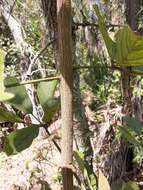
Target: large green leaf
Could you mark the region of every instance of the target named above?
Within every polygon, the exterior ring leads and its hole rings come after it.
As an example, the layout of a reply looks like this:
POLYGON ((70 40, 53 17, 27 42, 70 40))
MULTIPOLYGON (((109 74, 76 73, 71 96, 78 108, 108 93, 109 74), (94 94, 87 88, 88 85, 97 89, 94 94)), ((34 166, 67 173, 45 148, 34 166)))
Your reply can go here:
POLYGON ((130 181, 130 182, 124 184, 120 190, 140 190, 138 185, 134 182, 130 181))
POLYGON ((33 139, 37 137, 39 132, 39 127, 35 126, 30 126, 30 127, 19 129, 13 132, 12 132, 7 136, 6 137, 4 143, 4 153, 5 151, 7 155, 11 155, 16 154, 24 150, 29 147, 32 143, 33 139))
POLYGON ((38 84, 37 93, 39 100, 44 112, 43 121, 46 123, 50 121, 55 113, 56 113, 59 108, 60 105, 59 100, 54 99, 54 95, 58 82, 57 80, 52 80, 54 81, 42 82, 38 84))
POLYGON ((116 58, 117 64, 121 66, 139 66, 143 65, 143 37, 140 36, 135 34, 130 28, 129 26, 126 26, 124 27, 118 31, 115 37, 116 37, 116 47, 117 45, 116 58))
POLYGON ((13 99, 7 100, 8 103, 12 105, 16 108, 26 113, 32 113, 33 109, 31 101, 28 95, 25 87, 23 86, 19 86, 9 87, 13 85, 19 84, 19 82, 17 78, 13 77, 7 77, 5 80, 6 91, 11 93, 15 95, 13 99))
POLYGON ((141 135, 142 129, 143 131, 143 126, 141 122, 134 118, 132 117, 127 116, 123 117, 123 119, 124 121, 130 129, 139 135, 141 135))
POLYGON ((116 45, 116 44, 110 37, 107 31, 104 19, 99 10, 98 6, 95 4, 94 7, 94 9, 98 18, 98 22, 100 31, 104 40, 106 47, 108 51, 109 55, 113 61, 115 59, 116 45))
POLYGON ((9 93, 5 92, 4 79, 4 53, 2 49, 0 49, 0 101, 6 101, 14 97, 15 96, 11 93, 9 93))
POLYGON ((16 122, 20 123, 24 121, 23 120, 13 113, 9 111, 3 110, 5 109, 0 108, 0 121, 3 122, 16 122))

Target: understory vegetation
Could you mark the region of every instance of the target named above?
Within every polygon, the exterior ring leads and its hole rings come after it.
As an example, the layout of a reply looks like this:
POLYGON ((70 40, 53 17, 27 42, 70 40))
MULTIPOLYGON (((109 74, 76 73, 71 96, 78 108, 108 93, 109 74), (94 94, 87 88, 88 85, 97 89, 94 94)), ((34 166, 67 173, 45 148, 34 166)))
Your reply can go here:
POLYGON ((143 75, 143 2, 139 0, 83 0, 0 0, 0 166, 0 190, 97 190, 138 190, 143 189, 143 75))

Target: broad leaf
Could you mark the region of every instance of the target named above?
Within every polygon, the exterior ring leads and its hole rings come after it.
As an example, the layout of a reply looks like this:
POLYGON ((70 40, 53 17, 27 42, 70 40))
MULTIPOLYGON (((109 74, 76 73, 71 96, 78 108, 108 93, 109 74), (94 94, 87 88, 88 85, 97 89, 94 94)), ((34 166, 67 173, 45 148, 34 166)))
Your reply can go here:
POLYGON ((16 154, 24 150, 29 147, 32 143, 34 138, 36 138, 38 135, 39 131, 39 127, 33 126, 25 128, 24 128, 16 130, 17 131, 12 132, 7 136, 6 137, 4 143, 4 151, 8 156, 11 155, 16 154))
POLYGON ((134 182, 130 181, 130 182, 124 184, 120 190, 140 190, 138 185, 134 182))
POLYGON ((0 122, 16 122, 20 123, 24 121, 23 120, 13 113, 9 111, 3 110, 5 109, 0 108, 0 122))
POLYGON ((98 183, 98 189, 101 190, 110 190, 110 187, 107 179, 104 175, 101 170, 99 170, 98 183))
POLYGON ((0 100, 1 102, 5 101, 9 101, 10 99, 14 98, 14 95, 12 93, 2 92, 1 90, 0 95, 0 100))
POLYGON ((19 83, 19 82, 17 78, 13 77, 9 77, 5 79, 5 86, 7 87, 6 90, 6 91, 11 93, 15 95, 14 98, 11 99, 7 101, 9 104, 13 105, 13 106, 21 111, 25 112, 26 113, 32 113, 33 109, 31 101, 28 94, 27 93, 26 89, 25 87, 21 85, 22 86, 17 86, 11 87, 14 85, 20 84, 19 83))
POLYGON ((59 99, 55 100, 53 99, 52 101, 52 99, 46 102, 48 103, 46 105, 48 106, 45 106, 43 110, 44 110, 44 114, 43 119, 42 117, 43 122, 47 123, 50 122, 56 112, 59 110, 60 106, 59 99))
POLYGON ((0 101, 6 101, 14 97, 14 95, 10 93, 5 92, 4 79, 4 54, 1 48, 0 51, 0 101))
POLYGON ((111 39, 107 31, 104 19, 99 10, 98 6, 96 5, 94 5, 94 9, 98 18, 98 22, 100 31, 104 40, 106 47, 108 51, 109 55, 113 61, 115 59, 116 43, 111 39))
POLYGON ((123 117, 123 119, 124 121, 130 129, 139 135, 141 134, 143 127, 142 123, 136 119, 132 117, 127 116, 123 117))
POLYGON ((59 105, 59 100, 54 99, 54 95, 58 82, 57 80, 52 80, 54 81, 42 82, 38 84, 37 93, 39 100, 44 112, 43 121, 46 123, 50 121, 55 113, 56 113, 59 108, 60 104, 59 105))
POLYGON ((143 37, 140 36, 135 34, 128 26, 126 26, 124 27, 118 31, 115 37, 116 37, 116 41, 117 49, 116 56, 117 64, 121 66, 139 66, 143 65, 143 37))

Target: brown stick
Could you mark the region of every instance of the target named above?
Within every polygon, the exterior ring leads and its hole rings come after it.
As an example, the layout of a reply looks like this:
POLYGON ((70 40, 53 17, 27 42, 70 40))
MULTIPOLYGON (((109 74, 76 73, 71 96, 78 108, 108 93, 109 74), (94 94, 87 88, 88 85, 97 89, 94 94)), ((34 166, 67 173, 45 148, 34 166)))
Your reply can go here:
POLYGON ((71 8, 71 1, 69 0, 58 0, 57 2, 58 18, 58 33, 59 55, 60 68, 61 76, 61 108, 62 130, 62 152, 61 156, 62 162, 62 166, 63 186, 63 190, 73 190, 73 173, 71 168, 73 152, 73 119, 72 100, 73 78, 72 54, 72 39, 71 8))

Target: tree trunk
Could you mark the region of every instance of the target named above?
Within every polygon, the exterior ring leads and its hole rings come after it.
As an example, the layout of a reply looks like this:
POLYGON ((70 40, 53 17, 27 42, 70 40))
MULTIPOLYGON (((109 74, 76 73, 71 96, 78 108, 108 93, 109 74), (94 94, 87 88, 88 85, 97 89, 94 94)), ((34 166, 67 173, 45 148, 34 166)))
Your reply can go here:
POLYGON ((48 31, 49 36, 51 41, 54 40, 53 46, 55 62, 57 70, 58 68, 59 70, 58 51, 58 44, 57 40, 58 34, 57 17, 57 0, 41 0, 41 3, 44 15, 46 19, 46 28, 48 31))
POLYGON ((62 153, 61 157, 62 161, 62 165, 63 185, 63 190, 73 190, 73 174, 71 164, 72 164, 73 148, 73 124, 72 95, 73 85, 73 81, 72 54, 72 40, 71 19, 71 1, 69 0, 58 0, 57 2, 58 16, 58 33, 59 55, 60 66, 61 76, 61 108, 62 130, 62 153))
POLYGON ((138 0, 131 0, 133 1, 129 0, 125 0, 125 10, 126 8, 125 12, 126 16, 126 20, 127 24, 131 27, 133 31, 136 31, 138 28, 138 14, 140 3, 142 1, 138 0))

